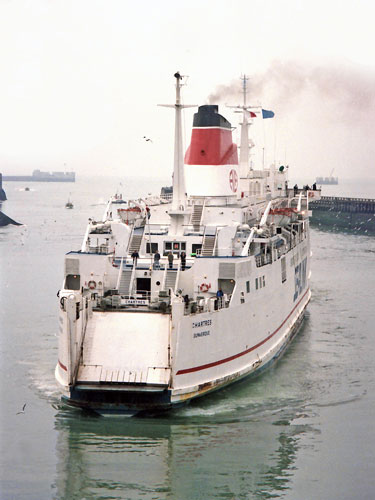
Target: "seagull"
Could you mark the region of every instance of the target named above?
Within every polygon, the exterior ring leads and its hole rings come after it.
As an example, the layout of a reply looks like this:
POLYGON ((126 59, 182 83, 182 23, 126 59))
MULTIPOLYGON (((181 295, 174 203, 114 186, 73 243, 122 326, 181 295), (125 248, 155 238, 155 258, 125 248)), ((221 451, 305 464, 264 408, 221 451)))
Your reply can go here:
POLYGON ((16 413, 17 415, 20 414, 25 413, 26 402, 23 406, 22 411, 16 413))
POLYGON ((148 139, 145 135, 143 138, 144 138, 146 142, 152 142, 150 143, 154 142, 149 138, 148 139))

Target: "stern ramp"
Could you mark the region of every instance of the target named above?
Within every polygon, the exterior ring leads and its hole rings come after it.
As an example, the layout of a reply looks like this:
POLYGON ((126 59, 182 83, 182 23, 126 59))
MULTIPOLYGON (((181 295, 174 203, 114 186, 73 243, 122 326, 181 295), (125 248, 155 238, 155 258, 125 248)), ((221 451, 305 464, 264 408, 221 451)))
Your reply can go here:
POLYGON ((80 363, 77 375, 76 384, 91 384, 95 383, 108 384, 134 384, 169 385, 170 371, 168 355, 170 323, 169 316, 158 313, 120 312, 99 312, 95 311, 89 321, 85 335, 80 363))

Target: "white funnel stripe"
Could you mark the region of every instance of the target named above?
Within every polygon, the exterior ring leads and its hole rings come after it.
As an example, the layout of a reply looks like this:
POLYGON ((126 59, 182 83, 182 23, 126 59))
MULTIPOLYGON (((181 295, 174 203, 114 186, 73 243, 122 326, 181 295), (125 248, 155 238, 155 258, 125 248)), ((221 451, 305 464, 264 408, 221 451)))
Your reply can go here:
POLYGON ((239 176, 238 165, 185 165, 185 173, 186 187, 188 196, 236 196, 238 191, 238 186, 239 176))

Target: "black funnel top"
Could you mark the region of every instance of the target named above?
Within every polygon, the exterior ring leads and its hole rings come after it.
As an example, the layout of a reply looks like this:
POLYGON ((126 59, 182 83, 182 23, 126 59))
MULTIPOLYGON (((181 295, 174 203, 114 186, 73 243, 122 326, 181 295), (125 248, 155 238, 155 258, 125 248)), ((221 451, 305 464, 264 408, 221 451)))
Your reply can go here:
POLYGON ((218 105, 203 105, 198 108, 198 113, 194 113, 193 127, 221 127, 231 129, 231 125, 229 121, 224 118, 223 116, 218 113, 218 105))

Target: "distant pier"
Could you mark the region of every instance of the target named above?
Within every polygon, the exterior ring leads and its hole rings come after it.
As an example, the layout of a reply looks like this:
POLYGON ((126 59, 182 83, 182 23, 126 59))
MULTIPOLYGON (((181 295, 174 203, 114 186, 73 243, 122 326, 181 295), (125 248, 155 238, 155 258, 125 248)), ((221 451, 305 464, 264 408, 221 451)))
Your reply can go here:
POLYGON ((312 201, 309 203, 309 207, 314 210, 357 213, 371 214, 375 214, 375 199, 359 198, 337 197, 326 197, 322 196, 320 200, 312 201))
POLYGON ((311 221, 312 225, 334 231, 347 232, 358 234, 375 235, 375 199, 361 198, 337 197, 326 197, 313 201, 309 202, 309 207, 312 211, 312 216, 311 221))

